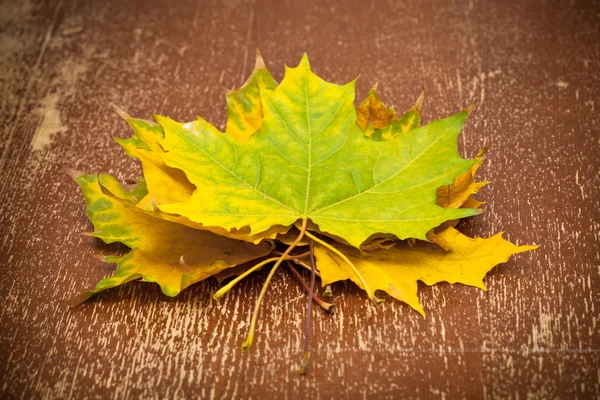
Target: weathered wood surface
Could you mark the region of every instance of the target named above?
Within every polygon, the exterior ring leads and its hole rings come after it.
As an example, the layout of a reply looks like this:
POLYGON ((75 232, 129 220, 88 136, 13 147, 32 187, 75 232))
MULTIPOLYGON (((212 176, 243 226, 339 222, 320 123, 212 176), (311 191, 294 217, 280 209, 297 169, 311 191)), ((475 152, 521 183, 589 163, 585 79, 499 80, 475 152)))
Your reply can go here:
POLYGON ((0 296, 0 398, 308 398, 367 398, 596 398, 600 396, 599 267, 600 35, 599 3, 534 1, 496 4, 482 1, 340 3, 330 0, 306 4, 263 0, 215 2, 169 1, 60 1, 44 3, 6 0, 0 3, 1 172, 0 187, 0 296), (538 251, 518 256, 487 275, 488 292, 444 284, 421 290, 427 319, 395 300, 374 308, 358 290, 338 284, 334 289, 338 313, 331 317, 315 310, 313 368, 306 378, 298 375, 305 301, 299 286, 282 270, 276 277, 264 305, 254 348, 248 354, 239 350, 264 274, 260 273, 240 285, 218 305, 209 301, 216 282, 197 285, 175 299, 165 298, 153 284, 131 283, 75 309, 67 308, 59 302, 110 273, 110 268, 89 256, 106 248, 79 233, 91 229, 76 185, 62 173, 61 166, 114 173, 121 178, 138 176, 140 167, 123 155, 112 136, 129 137, 128 127, 110 108, 111 102, 142 118, 157 112, 185 121, 201 115, 223 126, 226 110, 221 86, 239 86, 251 70, 255 46, 259 46, 272 72, 280 80, 284 62, 293 66, 307 50, 315 71, 330 81, 345 82, 359 75, 358 95, 362 97, 377 79, 385 101, 407 109, 424 87, 426 122, 455 112, 478 96, 481 104, 469 121, 459 145, 471 157, 485 144, 494 144, 481 176, 494 183, 483 191, 487 212, 461 225, 466 234, 485 236, 504 230, 511 241, 542 244, 538 251))

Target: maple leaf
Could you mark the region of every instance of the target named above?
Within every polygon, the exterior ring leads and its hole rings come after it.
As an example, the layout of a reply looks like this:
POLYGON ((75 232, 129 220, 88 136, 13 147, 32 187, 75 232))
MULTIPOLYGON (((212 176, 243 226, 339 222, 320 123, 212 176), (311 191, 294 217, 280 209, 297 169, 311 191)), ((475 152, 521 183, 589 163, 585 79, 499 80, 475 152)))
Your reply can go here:
MULTIPOLYGON (((375 290, 383 290, 422 313, 417 296, 418 279, 429 285, 442 281, 458 282, 483 288, 482 280, 488 270, 517 253, 533 249, 537 246, 514 246, 497 235, 487 239, 470 239, 452 228, 459 219, 477 214, 481 203, 473 196, 488 182, 476 182, 474 178, 484 152, 469 161, 459 156, 456 139, 473 106, 455 115, 420 127, 423 95, 399 118, 393 108, 385 107, 374 87, 358 108, 354 108, 355 80, 343 86, 326 82, 312 72, 306 54, 296 68, 286 68, 284 80, 277 85, 258 51, 254 71, 241 88, 226 92, 228 119, 223 133, 202 118, 184 124, 155 114, 157 123, 136 119, 117 109, 134 130, 134 137, 117 140, 128 155, 141 161, 144 177, 132 191, 127 191, 109 175, 76 175, 76 180, 85 194, 88 215, 95 225, 94 235, 108 243, 118 241, 132 248, 125 256, 105 258, 118 264, 115 274, 72 300, 82 301, 97 292, 136 279, 157 282, 165 294, 173 296, 191 284, 213 276, 221 281, 237 275, 213 296, 218 300, 241 279, 273 262, 255 306, 244 350, 252 344, 260 306, 272 277, 283 261, 307 291, 307 333, 310 325, 311 298, 327 311, 333 308, 314 294, 314 278, 319 275, 324 286, 339 280, 352 279, 376 302, 375 290), (307 284, 291 263, 311 270, 311 284, 307 284), (253 267, 243 263, 260 258, 253 267)), ((308 358, 308 338, 305 344, 304 372, 308 358)))
POLYGON ((283 82, 273 90, 260 89, 264 118, 262 126, 245 144, 223 134, 203 119, 183 124, 161 116, 154 116, 165 132, 165 139, 160 143, 166 152, 162 157, 167 165, 182 170, 197 189, 188 202, 165 205, 161 210, 186 217, 204 225, 238 229, 249 226, 253 234, 262 232, 277 224, 289 226, 300 220, 310 220, 319 226, 320 230, 340 237, 356 247, 374 233, 390 233, 401 239, 411 237, 423 239, 429 230, 448 220, 475 215, 476 211, 469 209, 444 209, 435 204, 437 187, 453 183, 455 177, 470 168, 476 161, 463 159, 457 152, 456 138, 471 109, 381 142, 375 141, 364 135, 357 124, 354 104, 354 81, 342 86, 325 82, 310 71, 308 60, 305 55, 297 68, 287 68, 283 82))
MULTIPOLYGON (((482 278, 496 265, 507 261, 511 255, 536 249, 538 246, 517 246, 503 239, 501 233, 487 239, 470 239, 452 227, 448 227, 438 234, 449 246, 448 252, 431 243, 420 242, 411 248, 404 244, 367 255, 347 246, 337 244, 337 249, 345 255, 359 271, 363 278, 372 289, 385 291, 391 296, 410 305, 414 309, 424 316, 425 312, 420 305, 417 293, 418 289, 417 281, 421 281, 430 286, 439 282, 460 283, 486 290, 482 278)), ((323 286, 337 281, 349 279, 364 289, 364 284, 344 260, 329 248, 319 244, 315 249, 315 255, 323 286)))
POLYGON ((130 252, 121 257, 107 257, 105 261, 118 263, 115 274, 102 280, 93 288, 82 293, 70 301, 75 304, 85 300, 94 294, 136 279, 159 284, 163 293, 169 296, 174 296, 187 287, 231 267, 267 255, 271 250, 271 245, 266 242, 256 245, 222 236, 203 230, 199 230, 151 216, 147 213, 128 204, 146 194, 146 184, 140 184, 130 192, 123 189, 116 179, 109 175, 85 175, 73 172, 74 177, 85 196, 88 215, 96 230, 90 236, 98 237, 107 243, 120 242, 131 248, 130 252))

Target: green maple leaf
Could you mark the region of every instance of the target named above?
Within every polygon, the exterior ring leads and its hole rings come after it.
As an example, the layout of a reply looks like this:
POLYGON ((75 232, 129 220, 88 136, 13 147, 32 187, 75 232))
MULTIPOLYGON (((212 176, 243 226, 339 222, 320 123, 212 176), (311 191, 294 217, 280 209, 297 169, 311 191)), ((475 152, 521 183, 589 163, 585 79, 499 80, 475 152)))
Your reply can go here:
POLYGON ((456 176, 466 171, 477 161, 462 159, 457 150, 456 138, 469 114, 468 110, 384 141, 376 141, 366 136, 356 123, 356 111, 354 107, 354 81, 344 85, 329 84, 311 72, 306 55, 297 68, 287 68, 283 82, 273 90, 259 88, 264 118, 261 128, 244 143, 222 133, 203 119, 183 124, 161 116, 154 116, 165 132, 161 145, 166 152, 161 157, 168 166, 182 170, 197 189, 187 202, 159 206, 162 211, 183 216, 207 226, 219 226, 229 230, 250 227, 252 234, 264 232, 274 225, 289 226, 301 220, 309 220, 318 225, 320 230, 339 237, 356 247, 374 233, 390 233, 401 239, 408 238, 426 239, 427 232, 445 221, 475 215, 476 210, 443 208, 436 205, 436 188, 453 183, 456 176))

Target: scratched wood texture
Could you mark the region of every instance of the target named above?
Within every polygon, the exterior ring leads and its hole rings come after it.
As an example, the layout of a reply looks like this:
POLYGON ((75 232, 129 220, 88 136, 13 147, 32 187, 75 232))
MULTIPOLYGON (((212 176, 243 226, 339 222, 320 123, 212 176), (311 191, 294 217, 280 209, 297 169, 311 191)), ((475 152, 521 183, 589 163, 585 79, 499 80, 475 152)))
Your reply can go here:
POLYGON ((536 1, 517 2, 457 1, 374 2, 204 1, 5 1, 0 2, 1 177, 0 182, 0 397, 20 399, 147 398, 512 398, 600 398, 599 265, 600 44, 600 3, 536 1), (485 144, 494 144, 480 176, 494 183, 483 191, 487 212, 462 224, 463 232, 482 237, 503 230, 512 242, 542 244, 538 251, 517 256, 491 272, 485 280, 489 291, 444 284, 420 290, 427 319, 394 300, 376 308, 350 284, 334 286, 337 314, 330 316, 314 310, 312 373, 299 376, 305 303, 302 291, 284 270, 277 273, 264 305, 254 348, 248 354, 240 351, 254 302, 265 276, 264 270, 240 285, 218 305, 209 300, 218 283, 201 283, 174 299, 164 297, 155 285, 136 282, 105 293, 77 309, 65 307, 60 301, 111 273, 111 267, 89 256, 108 248, 79 233, 91 230, 77 186, 61 172, 61 166, 112 173, 123 179, 139 175, 139 166, 124 155, 112 138, 131 135, 124 123, 109 106, 118 103, 132 115, 147 118, 156 112, 184 121, 201 114, 222 127, 226 119, 222 86, 239 86, 252 69, 254 48, 259 46, 271 71, 281 80, 284 63, 295 65, 306 50, 316 72, 330 81, 344 83, 359 75, 358 96, 362 98, 377 79, 385 101, 405 110, 425 88, 424 120, 430 121, 457 111, 478 96, 480 104, 458 140, 464 155, 472 156, 485 144))

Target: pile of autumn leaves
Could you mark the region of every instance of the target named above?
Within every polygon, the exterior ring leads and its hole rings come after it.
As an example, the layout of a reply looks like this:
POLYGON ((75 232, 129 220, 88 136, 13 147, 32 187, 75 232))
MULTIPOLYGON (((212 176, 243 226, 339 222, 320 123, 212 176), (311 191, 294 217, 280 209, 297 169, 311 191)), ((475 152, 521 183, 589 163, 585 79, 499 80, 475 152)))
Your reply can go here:
POLYGON ((126 189, 111 175, 73 173, 85 197, 88 215, 95 229, 92 235, 108 243, 120 242, 132 249, 126 255, 106 257, 105 261, 118 264, 115 273, 72 300, 80 303, 94 294, 133 280, 158 283, 165 294, 173 297, 192 284, 213 276, 221 280, 237 276, 214 296, 220 298, 239 280, 262 267, 272 268, 267 281, 281 264, 311 270, 307 244, 313 240, 316 269, 322 286, 350 279, 376 301, 375 291, 383 291, 425 315, 417 296, 418 280, 430 285, 443 281, 485 288, 482 279, 493 266, 506 261, 513 254, 531 250, 536 246, 516 246, 504 240, 499 234, 486 239, 470 239, 453 228, 459 219, 478 214, 481 203, 473 197, 487 182, 475 182, 474 175, 483 160, 484 150, 472 160, 464 160, 457 151, 457 137, 472 108, 420 128, 421 96, 413 108, 398 118, 394 110, 383 105, 374 88, 357 109, 354 105, 354 81, 342 86, 325 82, 311 71, 306 55, 296 68, 286 68, 284 80, 277 85, 258 54, 254 72, 242 88, 227 93, 228 122, 224 134, 203 119, 182 124, 161 116, 154 116, 157 123, 133 118, 120 111, 136 134, 132 138, 117 141, 128 155, 142 162, 144 177, 126 189))

